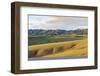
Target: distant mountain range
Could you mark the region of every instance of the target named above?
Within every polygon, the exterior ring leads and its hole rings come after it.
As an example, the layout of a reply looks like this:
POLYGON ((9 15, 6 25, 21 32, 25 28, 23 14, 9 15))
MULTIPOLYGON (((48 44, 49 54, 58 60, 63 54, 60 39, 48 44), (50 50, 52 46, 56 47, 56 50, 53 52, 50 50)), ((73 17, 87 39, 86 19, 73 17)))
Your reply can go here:
POLYGON ((88 33, 88 29, 83 29, 69 30, 59 30, 61 29, 55 30, 50 30, 36 29, 29 29, 28 31, 28 35, 31 36, 45 35, 52 35, 65 34, 81 34, 79 35, 83 34, 87 34, 88 33))

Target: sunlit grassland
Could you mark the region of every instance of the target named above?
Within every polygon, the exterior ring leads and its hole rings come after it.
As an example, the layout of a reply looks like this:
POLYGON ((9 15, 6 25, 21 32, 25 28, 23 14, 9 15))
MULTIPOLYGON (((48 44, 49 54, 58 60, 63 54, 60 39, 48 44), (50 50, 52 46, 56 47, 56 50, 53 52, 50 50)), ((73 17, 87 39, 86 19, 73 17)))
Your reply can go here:
POLYGON ((80 40, 66 41, 62 42, 50 43, 43 44, 35 45, 28 46, 29 53, 31 53, 31 57, 30 55, 31 58, 32 56, 35 57, 74 57, 81 56, 79 57, 83 56, 87 56, 88 52, 87 46, 88 47, 87 43, 88 45, 87 38, 84 38, 80 40))

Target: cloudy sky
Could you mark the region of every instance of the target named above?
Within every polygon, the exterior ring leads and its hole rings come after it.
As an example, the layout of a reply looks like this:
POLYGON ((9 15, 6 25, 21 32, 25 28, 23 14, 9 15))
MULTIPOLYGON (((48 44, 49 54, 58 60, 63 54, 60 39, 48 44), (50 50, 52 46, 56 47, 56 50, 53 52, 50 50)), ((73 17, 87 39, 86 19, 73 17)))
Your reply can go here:
POLYGON ((37 15, 38 16, 34 15, 31 15, 28 17, 29 19, 28 23, 29 25, 28 24, 29 28, 27 29, 48 29, 46 30, 51 29, 57 29, 70 30, 79 29, 83 29, 88 27, 88 18, 86 17, 73 17, 63 16, 65 17, 59 16, 45 16, 39 15, 41 16, 37 15))

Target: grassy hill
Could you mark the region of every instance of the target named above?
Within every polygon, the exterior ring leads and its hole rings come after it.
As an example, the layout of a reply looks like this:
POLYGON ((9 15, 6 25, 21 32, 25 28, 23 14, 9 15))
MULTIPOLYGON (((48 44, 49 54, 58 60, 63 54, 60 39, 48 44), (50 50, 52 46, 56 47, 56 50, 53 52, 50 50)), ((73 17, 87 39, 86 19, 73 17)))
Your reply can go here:
POLYGON ((88 52, 87 49, 87 45, 88 41, 87 43, 87 38, 84 38, 80 40, 68 41, 61 42, 51 43, 36 45, 32 45, 28 47, 29 52, 29 56, 28 54, 29 58, 36 57, 72 57, 83 56, 87 56, 88 52))

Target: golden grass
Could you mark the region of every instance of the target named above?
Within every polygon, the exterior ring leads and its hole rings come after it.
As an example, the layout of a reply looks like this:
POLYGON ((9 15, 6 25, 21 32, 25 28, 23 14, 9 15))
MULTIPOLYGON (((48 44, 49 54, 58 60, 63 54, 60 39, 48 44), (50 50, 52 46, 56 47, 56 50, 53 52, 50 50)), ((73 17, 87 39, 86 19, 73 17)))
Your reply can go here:
POLYGON ((87 51, 87 43, 88 43, 86 38, 82 40, 67 41, 63 42, 50 43, 37 45, 30 46, 28 47, 29 51, 30 53, 30 51, 33 52, 35 51, 33 50, 38 50, 37 55, 39 51, 39 55, 40 53, 42 57, 73 57, 77 56, 75 57, 80 56, 87 56, 88 52, 87 51), (50 50, 53 52, 49 54, 50 53, 46 54, 45 51, 46 53, 46 49, 51 49, 49 48, 53 48, 53 50, 50 50), (58 50, 60 49, 58 48, 63 49, 62 51, 58 50))

